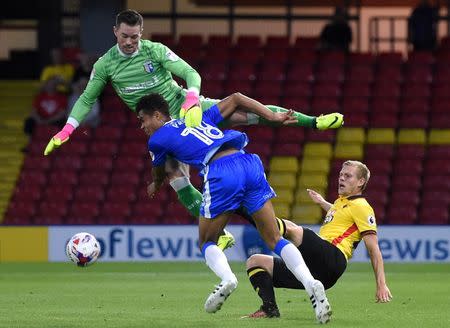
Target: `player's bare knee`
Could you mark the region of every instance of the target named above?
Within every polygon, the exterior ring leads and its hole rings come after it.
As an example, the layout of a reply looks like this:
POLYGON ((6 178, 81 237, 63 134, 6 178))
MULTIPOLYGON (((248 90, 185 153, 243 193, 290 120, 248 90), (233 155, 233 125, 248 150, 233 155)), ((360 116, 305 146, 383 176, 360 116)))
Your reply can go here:
POLYGON ((263 258, 261 254, 253 254, 247 259, 246 264, 246 269, 247 269, 258 266, 262 266, 263 258))
POLYGON ((266 255, 262 254, 254 254, 247 259, 246 264, 246 268, 247 270, 251 268, 259 267, 263 269, 269 273, 271 275, 272 275, 273 269, 273 257, 271 256, 266 255))

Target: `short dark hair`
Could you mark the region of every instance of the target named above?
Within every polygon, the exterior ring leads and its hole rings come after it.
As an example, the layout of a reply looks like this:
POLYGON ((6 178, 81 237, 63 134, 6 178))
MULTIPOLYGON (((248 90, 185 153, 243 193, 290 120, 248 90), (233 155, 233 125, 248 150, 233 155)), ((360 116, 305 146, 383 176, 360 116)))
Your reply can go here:
POLYGON ((169 106, 166 100, 159 94, 155 93, 150 94, 142 97, 138 102, 136 106, 136 113, 143 111, 144 114, 152 115, 156 110, 170 118, 169 106))
POLYGON ((126 25, 133 26, 139 25, 143 28, 143 17, 137 11, 129 9, 127 9, 117 14, 116 19, 116 27, 118 28, 121 23, 125 23, 126 25))

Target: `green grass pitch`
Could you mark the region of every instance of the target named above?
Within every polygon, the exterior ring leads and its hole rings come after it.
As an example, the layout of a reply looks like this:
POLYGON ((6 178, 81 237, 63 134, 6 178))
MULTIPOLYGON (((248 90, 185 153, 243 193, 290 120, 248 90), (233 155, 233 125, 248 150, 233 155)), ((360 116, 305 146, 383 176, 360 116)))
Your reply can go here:
MULTIPOLYGON (((241 319, 240 317, 256 310, 260 303, 246 276, 243 262, 231 264, 240 282, 238 288, 215 315, 203 311, 204 301, 218 280, 203 263, 100 263, 87 268, 80 268, 68 263, 36 264, 0 263, 0 327, 196 327, 219 328, 233 327, 317 327, 313 311, 304 291, 280 289, 276 291, 282 317, 278 319, 241 319)), ((385 304, 376 304, 374 300, 375 286, 370 264, 350 263, 348 270, 334 288, 328 291, 328 296, 333 309, 333 318, 327 327, 393 327, 397 328, 430 327, 450 327, 450 264, 386 264, 388 284, 394 296, 393 302, 385 304)))

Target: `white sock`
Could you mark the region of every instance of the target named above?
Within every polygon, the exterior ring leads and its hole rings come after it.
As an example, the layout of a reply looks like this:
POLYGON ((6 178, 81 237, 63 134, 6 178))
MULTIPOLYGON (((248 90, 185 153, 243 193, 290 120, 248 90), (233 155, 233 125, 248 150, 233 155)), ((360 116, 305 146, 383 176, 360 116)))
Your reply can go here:
POLYGON ((228 263, 226 256, 220 248, 216 245, 209 245, 205 250, 204 254, 207 266, 223 281, 233 280, 237 280, 228 263))
POLYGON ((288 268, 294 275, 303 285, 308 294, 311 295, 311 286, 313 281, 315 280, 305 262, 300 252, 293 244, 289 243, 284 246, 281 251, 280 255, 283 260, 288 268))

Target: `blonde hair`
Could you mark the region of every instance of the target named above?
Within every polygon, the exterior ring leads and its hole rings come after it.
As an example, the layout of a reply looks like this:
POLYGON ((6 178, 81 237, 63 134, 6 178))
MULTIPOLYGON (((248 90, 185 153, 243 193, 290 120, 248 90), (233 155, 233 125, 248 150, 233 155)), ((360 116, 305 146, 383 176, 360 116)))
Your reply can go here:
POLYGON ((359 161, 353 160, 348 160, 343 163, 343 166, 350 166, 357 167, 358 171, 358 179, 364 178, 365 182, 361 187, 361 191, 365 190, 366 187, 370 178, 370 171, 367 166, 363 163, 359 161))

